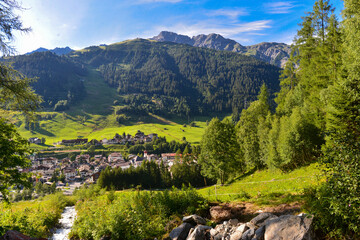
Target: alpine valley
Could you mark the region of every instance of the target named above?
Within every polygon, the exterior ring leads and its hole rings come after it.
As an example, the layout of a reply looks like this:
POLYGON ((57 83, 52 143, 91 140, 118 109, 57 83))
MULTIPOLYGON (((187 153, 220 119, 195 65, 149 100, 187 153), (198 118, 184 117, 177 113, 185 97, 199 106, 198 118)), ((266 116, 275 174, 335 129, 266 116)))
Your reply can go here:
MULTIPOLYGON (((246 47, 230 39, 226 39, 217 34, 201 35, 192 38, 168 32, 162 32, 152 39, 134 39, 108 45, 91 46, 74 52, 69 48, 57 48, 53 50, 39 49, 27 54, 3 58, 2 61, 8 62, 21 73, 36 80, 33 84, 34 91, 43 97, 43 108, 38 115, 49 113, 55 118, 66 115, 72 123, 64 123, 67 129, 68 125, 77 123, 69 137, 87 136, 94 131, 101 131, 107 128, 144 123, 163 123, 169 119, 175 122, 187 123, 199 119, 209 119, 214 116, 225 116, 234 113, 236 117, 250 102, 255 100, 262 85, 266 84, 271 95, 279 90, 280 65, 287 59, 290 47, 284 44, 272 43, 263 43, 246 47)), ((26 137, 41 136, 52 139, 60 138, 55 122, 39 117, 43 122, 35 124, 16 113, 11 113, 17 116, 12 118, 22 132, 26 137)))

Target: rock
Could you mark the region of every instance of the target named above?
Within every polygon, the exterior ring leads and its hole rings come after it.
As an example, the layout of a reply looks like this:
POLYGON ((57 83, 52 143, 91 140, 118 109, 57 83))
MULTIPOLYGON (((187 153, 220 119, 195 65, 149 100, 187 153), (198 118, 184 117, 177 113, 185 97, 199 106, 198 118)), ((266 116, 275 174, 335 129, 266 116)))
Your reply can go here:
POLYGON ((211 227, 203 225, 198 225, 189 235, 186 239, 187 240, 205 240, 207 239, 206 236, 207 231, 211 229, 211 227))
POLYGON ((245 207, 241 206, 235 206, 223 205, 221 206, 217 206, 211 207, 210 211, 211 219, 215 221, 216 222, 220 222, 222 221, 240 217, 245 207))
POLYGON ((239 223, 238 219, 230 219, 228 222, 228 224, 233 225, 231 226, 235 226, 239 223))
POLYGON ((199 224, 202 225, 206 225, 206 221, 200 216, 195 214, 193 215, 183 217, 182 221, 188 223, 189 223, 195 226, 199 224))
POLYGON ((218 206, 215 206, 211 208, 210 211, 211 218, 215 221, 219 222, 220 221, 231 219, 232 215, 231 210, 230 208, 218 206))
POLYGON ((277 218, 267 221, 265 228, 265 232, 264 239, 267 240, 279 240, 283 239, 292 240, 310 240, 314 239, 313 236, 312 225, 311 227, 312 222, 312 218, 304 217, 289 215, 284 215, 277 218))
POLYGON ((263 226, 259 228, 255 231, 255 235, 253 239, 254 240, 254 239, 259 240, 264 240, 265 228, 265 226, 263 226))
POLYGON ((33 238, 29 236, 27 236, 17 231, 13 230, 8 230, 4 235, 0 237, 0 240, 46 240, 46 238, 33 238))
POLYGON ((252 239, 255 234, 255 229, 249 228, 251 229, 249 229, 242 234, 241 240, 252 240, 252 239))
POLYGON ((171 240, 185 240, 187 237, 189 232, 192 227, 192 225, 188 223, 182 223, 180 226, 174 229, 170 232, 169 236, 171 240))
POLYGON ((250 223, 254 224, 255 226, 259 227, 263 226, 266 222, 267 220, 277 218, 277 216, 271 213, 268 213, 264 212, 266 213, 261 213, 250 221, 250 223))
POLYGON ((248 228, 253 229, 257 228, 258 227, 254 224, 250 222, 247 222, 246 225, 248 228))
POLYGON ((213 239, 217 240, 218 239, 222 239, 225 233, 225 229, 226 227, 222 224, 218 224, 216 227, 210 230, 210 234, 213 238, 213 239))
POLYGON ((230 240, 240 240, 243 234, 247 229, 248 231, 248 228, 246 224, 241 224, 243 225, 238 226, 235 230, 230 236, 230 240))

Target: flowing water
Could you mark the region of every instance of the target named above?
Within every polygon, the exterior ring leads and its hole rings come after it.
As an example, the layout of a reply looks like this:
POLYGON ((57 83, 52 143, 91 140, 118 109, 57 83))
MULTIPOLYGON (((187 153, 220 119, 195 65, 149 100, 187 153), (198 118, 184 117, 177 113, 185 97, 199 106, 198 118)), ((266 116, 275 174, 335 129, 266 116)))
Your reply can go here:
POLYGON ((61 216, 61 218, 59 221, 61 228, 56 229, 56 231, 52 237, 49 239, 54 240, 69 240, 68 235, 70 232, 74 222, 76 215, 75 206, 70 206, 72 207, 65 207, 65 208, 61 216))

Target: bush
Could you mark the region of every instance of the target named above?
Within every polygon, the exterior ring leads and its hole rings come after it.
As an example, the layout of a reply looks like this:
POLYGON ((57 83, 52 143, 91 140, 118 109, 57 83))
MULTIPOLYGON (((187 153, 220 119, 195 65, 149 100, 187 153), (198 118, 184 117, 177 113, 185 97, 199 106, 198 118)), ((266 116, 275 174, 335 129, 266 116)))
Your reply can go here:
POLYGON ((188 188, 181 190, 175 189, 159 192, 123 192, 121 196, 111 197, 112 194, 117 195, 113 192, 105 195, 100 195, 92 200, 86 200, 77 204, 77 217, 71 233, 71 237, 83 239, 99 239, 107 235, 113 239, 130 239, 134 240, 159 238, 166 233, 166 225, 171 219, 178 218, 173 215, 181 215, 185 213, 191 214, 209 208, 204 200, 194 189, 188 188), (112 200, 109 204, 109 194, 112 200))
POLYGON ((67 100, 61 100, 57 102, 54 107, 54 111, 63 111, 69 109, 69 105, 67 100))
POLYGON ((322 185, 316 189, 308 189, 305 195, 307 197, 306 206, 308 211, 315 215, 315 219, 316 227, 323 232, 331 237, 342 238, 345 236, 349 239, 360 239, 360 194, 360 153, 358 149, 360 149, 360 142, 355 142, 337 141, 330 147, 328 152, 325 152, 324 162, 330 167, 326 171, 327 177, 327 181, 322 185))

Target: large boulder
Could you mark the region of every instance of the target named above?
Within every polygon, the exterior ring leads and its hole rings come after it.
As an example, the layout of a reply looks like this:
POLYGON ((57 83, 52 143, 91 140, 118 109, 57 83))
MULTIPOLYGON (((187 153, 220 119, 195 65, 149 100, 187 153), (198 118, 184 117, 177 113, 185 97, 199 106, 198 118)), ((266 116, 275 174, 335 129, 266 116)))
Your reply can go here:
POLYGON ((261 213, 251 220, 250 223, 256 226, 256 227, 260 227, 266 224, 266 220, 267 221, 271 219, 277 218, 277 216, 271 213, 269 213, 263 212, 265 213, 261 213))
POLYGON ((187 223, 182 223, 180 226, 174 229, 170 232, 169 237, 172 240, 186 240, 187 237, 190 230, 193 226, 191 224, 187 223))
POLYGON ((313 235, 312 226, 312 218, 305 216, 284 215, 277 218, 271 219, 266 222, 264 240, 280 240, 284 239, 291 240, 310 240, 314 239, 313 235))
POLYGON ((205 220, 200 216, 195 214, 193 215, 183 217, 182 221, 188 223, 189 223, 195 226, 199 224, 202 225, 206 225, 206 220, 205 220))

